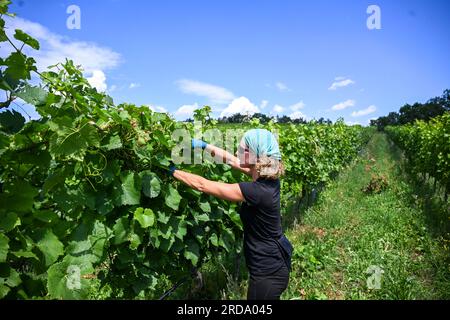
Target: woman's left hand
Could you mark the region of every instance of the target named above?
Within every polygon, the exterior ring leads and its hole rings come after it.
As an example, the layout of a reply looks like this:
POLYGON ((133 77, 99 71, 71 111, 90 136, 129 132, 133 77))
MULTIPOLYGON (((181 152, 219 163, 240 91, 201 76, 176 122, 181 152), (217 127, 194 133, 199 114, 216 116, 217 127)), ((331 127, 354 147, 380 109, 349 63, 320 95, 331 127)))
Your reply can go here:
POLYGON ((200 148, 205 149, 208 144, 204 141, 196 139, 192 139, 191 144, 192 142, 192 148, 200 148))
POLYGON ((177 170, 177 169, 174 163, 172 162, 170 162, 170 165, 168 170, 170 175, 173 176, 175 170, 177 170))

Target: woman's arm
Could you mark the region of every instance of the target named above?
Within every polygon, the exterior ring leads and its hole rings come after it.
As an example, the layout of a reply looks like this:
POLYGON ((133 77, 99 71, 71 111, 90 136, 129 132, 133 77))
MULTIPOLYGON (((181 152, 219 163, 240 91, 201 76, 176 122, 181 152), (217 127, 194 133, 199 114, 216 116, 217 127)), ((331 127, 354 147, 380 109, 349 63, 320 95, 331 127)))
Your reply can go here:
POLYGON ((215 159, 223 161, 223 163, 227 164, 236 169, 248 175, 252 175, 251 174, 250 168, 243 168, 240 166, 240 162, 238 158, 234 156, 230 153, 220 148, 210 144, 207 144, 205 150, 209 152, 215 159))
POLYGON ((173 176, 177 179, 196 190, 206 193, 221 199, 234 202, 241 202, 245 200, 238 184, 230 184, 212 181, 206 179, 198 175, 192 174, 184 171, 178 170, 173 170, 173 176))

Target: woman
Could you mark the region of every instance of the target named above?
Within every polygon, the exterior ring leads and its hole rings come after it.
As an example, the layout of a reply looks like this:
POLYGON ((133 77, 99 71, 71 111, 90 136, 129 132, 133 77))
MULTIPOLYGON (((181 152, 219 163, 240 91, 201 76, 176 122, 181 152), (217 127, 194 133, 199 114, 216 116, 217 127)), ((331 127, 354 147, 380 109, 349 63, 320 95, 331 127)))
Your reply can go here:
POLYGON ((292 247, 282 232, 280 213, 280 183, 279 178, 284 171, 278 144, 272 133, 264 129, 252 129, 245 133, 240 143, 236 157, 224 150, 200 140, 192 140, 192 148, 200 147, 211 154, 215 159, 220 159, 234 168, 251 176, 253 181, 230 184, 212 181, 206 179, 200 176, 179 170, 172 166, 170 170, 174 177, 189 186, 197 190, 228 201, 237 202, 243 202, 239 212, 244 228, 244 251, 246 262, 250 275, 247 295, 247 299, 278 299, 287 286, 289 280, 290 264, 290 258, 292 247))

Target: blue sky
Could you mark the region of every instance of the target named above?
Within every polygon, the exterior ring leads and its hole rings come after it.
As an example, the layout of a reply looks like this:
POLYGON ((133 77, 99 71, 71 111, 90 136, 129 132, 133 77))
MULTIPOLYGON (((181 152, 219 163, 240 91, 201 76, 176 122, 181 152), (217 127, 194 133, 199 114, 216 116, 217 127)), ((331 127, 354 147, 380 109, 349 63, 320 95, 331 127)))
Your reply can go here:
POLYGON ((364 1, 360 0, 332 1, 318 1, 218 0, 214 1, 74 0, 24 0, 12 2, 11 10, 21 18, 12 22, 40 40, 43 49, 38 56, 39 69, 67 55, 83 65, 87 75, 97 87, 108 92, 116 103, 125 102, 150 105, 157 110, 170 112, 180 119, 187 118, 195 106, 212 105, 215 117, 237 111, 260 112, 274 114, 336 119, 341 116, 349 123, 367 124, 369 120, 399 109, 405 103, 421 102, 442 94, 443 90, 450 87, 450 18, 450 1, 407 0, 403 1, 364 1), (73 4, 79 6, 81 13, 81 30, 71 30, 66 27, 67 7, 73 4), (381 30, 369 30, 366 25, 368 5, 378 5, 381 11, 381 30))

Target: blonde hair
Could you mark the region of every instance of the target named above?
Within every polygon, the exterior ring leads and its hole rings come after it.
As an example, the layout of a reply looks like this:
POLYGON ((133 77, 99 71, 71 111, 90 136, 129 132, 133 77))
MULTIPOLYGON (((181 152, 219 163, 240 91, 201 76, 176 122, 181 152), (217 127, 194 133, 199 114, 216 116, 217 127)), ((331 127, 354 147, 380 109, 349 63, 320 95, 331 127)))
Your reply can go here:
POLYGON ((255 169, 258 173, 261 178, 263 178, 275 180, 280 178, 284 173, 285 169, 282 161, 263 155, 264 156, 258 157, 257 161, 255 165, 255 169))

